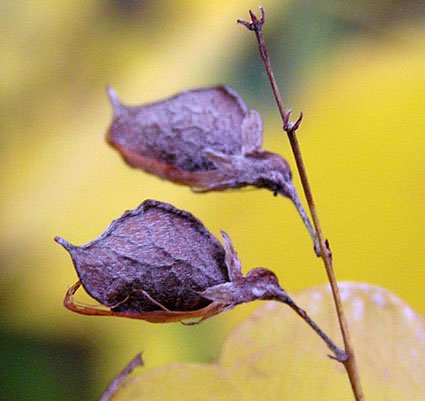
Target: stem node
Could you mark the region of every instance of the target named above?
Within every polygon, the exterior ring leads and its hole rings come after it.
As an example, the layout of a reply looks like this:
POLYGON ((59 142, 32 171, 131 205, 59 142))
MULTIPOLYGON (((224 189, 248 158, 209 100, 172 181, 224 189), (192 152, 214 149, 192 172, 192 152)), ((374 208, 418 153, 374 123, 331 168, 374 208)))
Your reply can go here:
POLYGON ((242 19, 238 19, 237 22, 238 23, 245 26, 248 30, 257 32, 261 30, 263 25, 265 21, 265 13, 264 9, 261 5, 260 7, 261 17, 259 20, 252 10, 248 10, 251 17, 251 22, 248 22, 242 19))

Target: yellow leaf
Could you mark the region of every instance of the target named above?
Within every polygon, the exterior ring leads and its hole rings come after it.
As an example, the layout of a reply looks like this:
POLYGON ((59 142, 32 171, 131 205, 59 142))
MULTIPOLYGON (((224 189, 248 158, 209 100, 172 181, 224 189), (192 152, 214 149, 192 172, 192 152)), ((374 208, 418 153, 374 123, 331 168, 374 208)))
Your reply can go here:
MULTIPOLYGON (((347 377, 341 364, 326 357, 327 348, 303 321, 284 305, 270 302, 260 308, 227 338, 217 364, 206 365, 192 364, 173 364, 145 372, 129 380, 112 399, 116 401, 145 400, 285 400, 340 400, 354 400, 347 377)), ((340 283, 341 294, 350 325, 366 399, 377 401, 423 400, 425 392, 425 319, 388 290, 366 284, 340 283)), ((313 319, 333 338, 337 340, 339 336, 333 304, 328 287, 324 286, 304 291, 296 296, 297 302, 308 311, 313 319)))
POLYGON ((173 364, 149 371, 137 376, 126 385, 122 387, 112 399, 114 401, 146 400, 155 401, 171 400, 176 401, 205 401, 209 400, 222 401, 238 401, 244 399, 237 395, 237 391, 221 369, 214 365, 188 364, 173 364))

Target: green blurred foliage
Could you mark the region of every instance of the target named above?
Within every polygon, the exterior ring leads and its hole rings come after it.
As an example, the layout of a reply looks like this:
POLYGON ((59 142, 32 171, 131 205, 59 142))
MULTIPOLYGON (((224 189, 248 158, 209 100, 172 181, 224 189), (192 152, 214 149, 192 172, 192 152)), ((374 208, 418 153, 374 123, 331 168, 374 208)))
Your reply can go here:
MULTIPOLYGON (((1 355, 2 379, 19 389, 22 375, 52 388, 48 376, 62 369, 74 382, 75 392, 69 392, 68 399, 81 399, 81 387, 89 394, 99 394, 110 378, 141 349, 148 368, 175 361, 208 361, 217 357, 220 345, 231 327, 248 315, 254 306, 244 306, 195 327, 150 324, 143 322, 73 315, 61 306, 65 290, 77 279, 69 257, 52 240, 58 234, 77 244, 85 243, 100 234, 111 220, 150 197, 169 202, 198 216, 214 234, 223 228, 231 235, 246 270, 262 264, 276 271, 287 291, 301 289, 327 281, 322 268, 313 255, 309 239, 292 205, 263 191, 245 191, 219 194, 195 195, 186 188, 170 184, 126 167, 117 154, 104 143, 104 134, 112 114, 103 88, 110 83, 124 102, 132 104, 155 101, 181 90, 223 82, 233 86, 265 119, 265 147, 283 154, 293 164, 252 35, 234 23, 237 17, 249 18, 247 10, 259 6, 255 1, 90 1, 1 1, 0 6, 0 71, 1 105, 0 136, 2 183, 0 190, 0 274, 2 337, 8 339, 1 355), (90 382, 82 384, 78 371, 86 372, 90 382), (78 358, 59 350, 73 349, 78 358)), ((423 161, 425 120, 423 116, 425 85, 424 63, 425 32, 423 28, 424 7, 420 1, 333 2, 264 0, 268 19, 265 30, 273 64, 286 102, 297 110, 303 109, 306 118, 299 133, 323 225, 334 252, 337 278, 370 282, 388 287, 422 313, 425 270, 423 202, 425 195, 423 161)), ((64 399, 63 394, 52 394, 49 399, 64 399)), ((34 399, 23 394, 16 399, 34 399)))

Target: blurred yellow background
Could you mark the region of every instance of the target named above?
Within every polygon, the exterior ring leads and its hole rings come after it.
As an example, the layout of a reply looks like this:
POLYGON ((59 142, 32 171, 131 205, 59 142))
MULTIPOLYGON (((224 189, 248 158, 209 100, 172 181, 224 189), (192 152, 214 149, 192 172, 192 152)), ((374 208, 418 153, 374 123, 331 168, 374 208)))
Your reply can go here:
MULTIPOLYGON (((70 257, 52 239, 57 234, 78 245, 96 238, 111 221, 148 198, 169 202, 196 215, 217 236, 221 228, 229 232, 246 270, 262 265, 276 271, 284 288, 290 292, 327 282, 320 261, 314 257, 309 237, 290 201, 256 190, 196 195, 187 189, 128 168, 103 139, 112 115, 105 91, 107 85, 113 86, 124 103, 135 104, 159 100, 181 90, 223 83, 231 85, 251 107, 260 111, 265 123, 265 148, 281 154, 294 164, 256 47, 254 35, 234 23, 239 16, 248 19, 248 9, 259 10, 257 1, 123 1, 1 1, 0 6, 1 172, 0 213, 1 367, 6 399, 96 399, 109 380, 141 349, 148 368, 174 361, 214 361, 226 334, 258 305, 245 305, 192 328, 178 324, 158 325, 115 318, 93 318, 73 314, 62 307, 63 294, 77 278, 70 257)), ((273 66, 286 104, 306 116, 298 133, 323 227, 333 250, 337 279, 367 282, 389 288, 420 312, 425 314, 425 222, 423 209, 425 198, 425 114, 425 8, 421 1, 343 1, 339 2, 263 0, 267 16, 265 33, 273 66)), ((300 188, 296 174, 293 182, 300 188)))

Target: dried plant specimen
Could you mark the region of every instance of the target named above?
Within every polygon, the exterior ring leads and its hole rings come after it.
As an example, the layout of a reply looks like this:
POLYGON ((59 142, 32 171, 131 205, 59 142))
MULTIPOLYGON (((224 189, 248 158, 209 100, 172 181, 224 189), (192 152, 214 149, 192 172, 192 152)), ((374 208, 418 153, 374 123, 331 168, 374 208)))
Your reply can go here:
POLYGON ((328 338, 292 300, 280 286, 274 273, 264 268, 256 268, 243 275, 241 271, 241 263, 227 234, 222 232, 224 247, 204 226, 200 221, 188 212, 180 210, 169 204, 147 199, 135 210, 128 211, 112 223, 97 239, 83 246, 75 246, 60 237, 55 238, 70 254, 80 280, 67 292, 64 303, 69 309, 82 314, 122 316, 156 322, 171 322, 191 318, 205 319, 243 303, 258 300, 275 300, 286 303, 292 308, 318 332, 339 359, 344 357, 328 338), (73 296, 81 283, 89 294, 109 310, 79 305, 74 302, 73 296))
POLYGON ((122 104, 113 90, 109 88, 109 94, 114 112, 113 120, 107 135, 107 142, 118 150, 130 166, 139 168, 167 180, 186 185, 200 192, 238 188, 250 185, 266 189, 289 198, 293 201, 314 241, 317 254, 319 249, 314 230, 304 210, 292 181, 292 175, 289 165, 280 155, 262 150, 262 122, 260 114, 254 110, 248 110, 245 104, 235 91, 225 85, 207 88, 189 90, 162 101, 146 105, 130 107, 122 104))
POLYGON ((78 247, 70 244, 60 237, 55 239, 70 253, 80 280, 83 286, 92 297, 115 312, 155 316, 159 310, 161 317, 172 311, 171 320, 180 320, 178 313, 202 311, 214 301, 219 302, 221 309, 232 307, 236 304, 259 298, 266 299, 282 293, 274 273, 264 269, 254 269, 244 278, 241 272, 239 260, 227 235, 222 233, 226 250, 220 243, 193 215, 162 202, 147 199, 135 210, 125 212, 122 217, 114 221, 100 237, 85 245, 78 247), (257 290, 239 294, 232 293, 243 288, 242 283, 246 286, 250 283, 257 285, 257 290), (271 283, 270 290, 259 289, 271 283))

